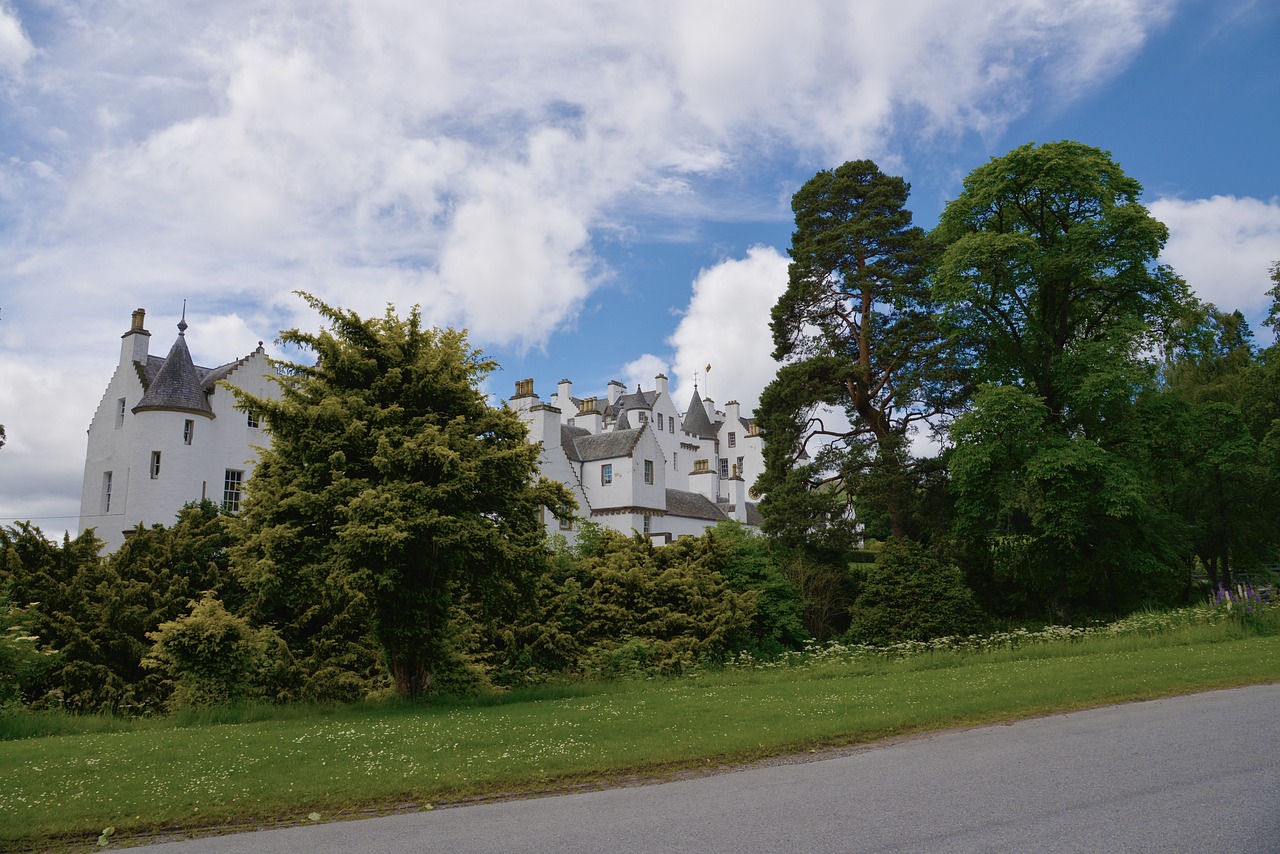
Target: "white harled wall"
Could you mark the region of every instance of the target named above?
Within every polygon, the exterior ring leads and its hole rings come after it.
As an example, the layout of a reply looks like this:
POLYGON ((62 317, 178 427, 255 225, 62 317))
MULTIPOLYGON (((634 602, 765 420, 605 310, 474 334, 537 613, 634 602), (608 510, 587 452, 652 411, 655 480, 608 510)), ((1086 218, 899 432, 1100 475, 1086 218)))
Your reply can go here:
MULTIPOLYGON (((131 332, 124 336, 121 364, 117 367, 89 427, 79 529, 95 528, 97 536, 106 543, 105 551, 115 551, 137 525, 172 524, 183 504, 207 498, 221 505, 227 469, 242 470, 247 483, 258 457, 256 446, 270 443, 262 428, 249 427, 247 415, 234 409, 234 396, 228 389, 216 387, 208 399, 215 417, 178 411, 152 410, 133 413, 144 392, 135 360, 147 359, 148 333, 131 332), (112 472, 110 512, 103 513, 103 474, 112 472), (159 450, 161 457, 159 477, 151 478, 152 453, 159 450), (184 443, 184 423, 195 422, 191 445, 184 443), (126 400, 122 421, 119 416, 119 398, 126 400)), ((258 397, 273 397, 277 387, 266 378, 273 371, 260 347, 224 379, 258 397)))

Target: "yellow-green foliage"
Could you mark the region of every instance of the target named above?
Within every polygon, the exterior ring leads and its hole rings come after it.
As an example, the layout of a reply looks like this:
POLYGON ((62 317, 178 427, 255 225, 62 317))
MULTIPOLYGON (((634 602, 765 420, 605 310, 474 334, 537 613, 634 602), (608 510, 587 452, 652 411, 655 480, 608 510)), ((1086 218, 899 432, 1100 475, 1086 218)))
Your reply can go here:
POLYGON ((168 704, 174 709, 224 704, 252 697, 255 673, 266 664, 270 633, 252 628, 245 620, 227 612, 219 600, 209 594, 197 602, 192 602, 190 614, 175 620, 162 623, 157 631, 147 634, 155 643, 143 664, 161 671, 177 684, 168 704))

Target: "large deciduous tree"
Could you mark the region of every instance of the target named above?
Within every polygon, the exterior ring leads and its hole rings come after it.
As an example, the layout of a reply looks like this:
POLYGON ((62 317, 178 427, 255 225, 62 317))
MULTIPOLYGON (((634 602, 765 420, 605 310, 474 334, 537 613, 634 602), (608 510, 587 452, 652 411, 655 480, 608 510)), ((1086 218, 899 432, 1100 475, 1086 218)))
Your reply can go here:
POLYGON ((962 194, 947 206, 934 235, 945 245, 934 289, 953 330, 966 345, 980 381, 1014 384, 1043 399, 1051 421, 1065 423, 1090 419, 1089 411, 1074 412, 1082 385, 1091 382, 1100 358, 1133 359, 1165 324, 1178 316, 1186 297, 1186 286, 1168 269, 1154 264, 1169 232, 1139 201, 1141 184, 1126 175, 1106 152, 1074 141, 1023 146, 974 170, 965 180, 962 194))
POLYGON ((766 526, 775 533, 798 528, 793 539, 807 539, 814 523, 833 531, 852 503, 864 520, 881 514, 888 532, 899 537, 910 532, 911 468, 908 437, 913 425, 937 413, 952 385, 940 355, 944 342, 935 323, 927 272, 932 246, 905 206, 910 186, 903 179, 886 175, 870 160, 859 160, 816 174, 793 197, 796 226, 792 240, 788 288, 771 312, 775 359, 784 364, 762 397, 759 416, 766 441, 766 472, 759 486, 765 493, 766 526), (848 415, 848 430, 814 415, 822 407, 831 407, 848 415))
POLYGON ((462 591, 480 602, 496 600, 539 568, 547 552, 540 508, 568 517, 574 505, 563 486, 538 478, 537 447, 526 442, 526 429, 512 410, 490 406, 477 386, 496 365, 468 346, 463 330, 424 328, 417 307, 403 320, 388 312, 370 320, 302 294, 328 325, 318 333, 287 330, 281 340, 316 354, 316 365, 284 364, 279 399, 262 399, 236 392, 241 406, 263 414, 272 439, 251 479, 241 519, 245 536, 236 557, 258 617, 287 616, 296 644, 308 620, 351 614, 367 613, 400 695, 426 694, 450 665, 449 622, 453 598, 462 591), (286 601, 290 593, 301 593, 304 601, 286 601))
POLYGON ((1161 503, 1149 421, 1137 404, 1155 385, 1154 344, 1176 319, 1185 315, 1186 287, 1171 271, 1155 264, 1168 232, 1139 201, 1141 187, 1104 152, 1072 141, 1021 147, 971 172, 959 197, 948 205, 934 235, 945 245, 934 286, 951 331, 980 380, 991 385, 956 424, 951 472, 962 530, 986 545, 999 580, 1010 581, 1061 619, 1069 620, 1076 604, 1117 611, 1168 589, 1160 567, 1175 565, 1180 529, 1161 503))

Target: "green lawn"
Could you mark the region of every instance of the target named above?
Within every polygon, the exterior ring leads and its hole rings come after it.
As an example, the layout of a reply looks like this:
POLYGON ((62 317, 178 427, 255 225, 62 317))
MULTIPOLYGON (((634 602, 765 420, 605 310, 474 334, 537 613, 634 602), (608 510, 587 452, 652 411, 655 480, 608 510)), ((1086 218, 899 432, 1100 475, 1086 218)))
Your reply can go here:
POLYGON ((325 820, 369 808, 444 802, 478 794, 544 790, 628 773, 651 773, 924 731, 1223 687, 1280 680, 1280 636, 1252 636, 1218 626, 1199 626, 1151 636, 1095 638, 993 653, 937 653, 896 661, 830 661, 807 666, 725 670, 679 679, 574 685, 465 706, 389 704, 231 724, 179 726, 180 721, 119 722, 102 731, 0 741, 0 848, 55 842, 92 843, 105 826, 114 826, 118 836, 167 828, 304 820, 314 812, 325 820))

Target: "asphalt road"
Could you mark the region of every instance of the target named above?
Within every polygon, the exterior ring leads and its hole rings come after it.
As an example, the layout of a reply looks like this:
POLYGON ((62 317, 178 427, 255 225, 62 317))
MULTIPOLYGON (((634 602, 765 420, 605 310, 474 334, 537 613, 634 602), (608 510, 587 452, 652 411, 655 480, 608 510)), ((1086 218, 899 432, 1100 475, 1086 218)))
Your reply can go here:
POLYGON ((193 853, 318 851, 395 852, 859 852, 1280 852, 1280 684, 1138 703, 910 739, 803 762, 784 763, 668 783, 202 839, 152 846, 148 851, 193 853))

